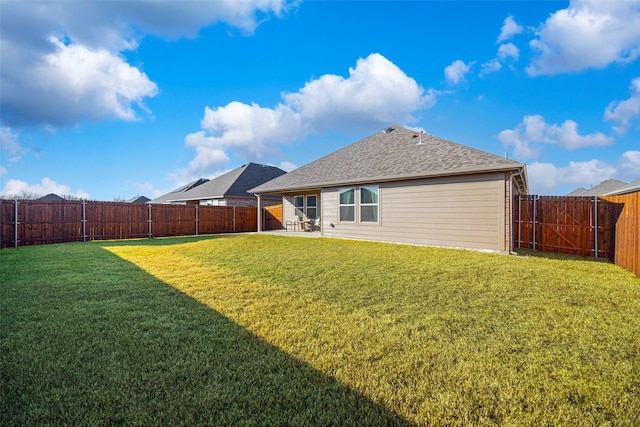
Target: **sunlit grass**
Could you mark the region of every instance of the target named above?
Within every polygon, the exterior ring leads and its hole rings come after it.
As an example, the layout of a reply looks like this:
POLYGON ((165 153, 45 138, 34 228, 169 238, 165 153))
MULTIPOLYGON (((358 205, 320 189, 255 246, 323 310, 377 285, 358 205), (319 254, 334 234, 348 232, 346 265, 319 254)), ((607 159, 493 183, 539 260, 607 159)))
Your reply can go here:
POLYGON ((160 424, 199 414, 196 421, 221 424, 300 425, 319 424, 386 425, 407 421, 422 425, 636 425, 640 424, 640 279, 614 265, 569 258, 519 257, 463 251, 337 240, 248 235, 207 239, 170 239, 21 248, 0 251, 2 279, 2 394, 4 420, 62 420, 140 424, 160 424), (65 410, 76 418, 53 415, 65 410), (103 246, 118 257, 99 249, 103 246))
POLYGON ((417 424, 599 424, 603 423, 632 424, 639 422, 640 406, 640 280, 614 265, 570 259, 525 258, 463 251, 333 240, 311 240, 269 236, 250 236, 165 247, 120 246, 108 248, 163 281, 206 304, 277 347, 417 424))

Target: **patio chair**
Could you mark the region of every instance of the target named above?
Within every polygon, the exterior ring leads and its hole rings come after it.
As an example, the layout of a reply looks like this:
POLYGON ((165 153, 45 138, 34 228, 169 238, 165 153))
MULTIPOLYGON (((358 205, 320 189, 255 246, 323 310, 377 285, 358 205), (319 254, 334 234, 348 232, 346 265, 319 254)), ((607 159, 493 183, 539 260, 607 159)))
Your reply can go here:
POLYGON ((285 227, 286 231, 289 231, 289 227, 291 227, 292 231, 297 231, 298 227, 298 221, 295 221, 287 220, 285 224, 285 227))
POLYGON ((311 222, 310 227, 310 231, 314 231, 318 230, 319 232, 321 223, 320 218, 316 218, 315 220, 311 222))

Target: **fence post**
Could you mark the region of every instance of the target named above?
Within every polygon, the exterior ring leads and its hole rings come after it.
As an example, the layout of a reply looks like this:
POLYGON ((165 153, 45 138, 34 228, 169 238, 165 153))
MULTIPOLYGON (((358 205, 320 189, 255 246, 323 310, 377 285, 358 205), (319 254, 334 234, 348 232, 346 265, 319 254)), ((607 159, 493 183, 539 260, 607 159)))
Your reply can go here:
POLYGON ((233 209, 233 218, 232 222, 233 232, 237 231, 236 230, 236 207, 234 204, 233 209))
POLYGON ((598 258, 598 197, 594 195, 594 244, 595 260, 599 259, 598 258))
POLYGON ((198 215, 199 211, 198 204, 196 204, 195 207, 195 235, 198 236, 198 227, 199 217, 198 215))
POLYGON ((518 248, 521 248, 521 195, 518 195, 518 248))
POLYGON ((152 207, 151 203, 148 203, 148 221, 147 219, 148 225, 148 238, 151 239, 152 237, 152 215, 151 217, 152 211, 151 209, 152 207))
POLYGON ((18 203, 19 203, 17 199, 14 199, 14 247, 17 247, 19 242, 18 235, 18 223, 19 225, 18 216, 18 203))
POLYGON ((83 242, 86 242, 86 201, 83 200, 82 203, 82 234, 83 242))
POLYGON ((532 225, 532 249, 535 250, 536 240, 536 204, 537 196, 533 196, 533 201, 532 208, 533 206, 532 225))

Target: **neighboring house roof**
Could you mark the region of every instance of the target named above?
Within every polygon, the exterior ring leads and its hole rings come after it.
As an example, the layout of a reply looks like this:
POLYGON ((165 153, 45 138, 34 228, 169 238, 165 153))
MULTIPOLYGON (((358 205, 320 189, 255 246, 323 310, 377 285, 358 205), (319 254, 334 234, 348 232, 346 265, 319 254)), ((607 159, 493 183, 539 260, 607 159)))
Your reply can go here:
POLYGON ((618 188, 617 190, 608 193, 602 194, 605 195, 617 195, 640 191, 640 179, 638 179, 618 188))
POLYGON ((132 198, 128 200, 127 199, 127 203, 131 203, 144 204, 152 200, 150 199, 145 196, 136 196, 132 198))
POLYGON ((349 185, 371 182, 380 182, 496 171, 517 171, 522 172, 516 178, 516 182, 523 193, 528 194, 525 164, 515 161, 398 126, 392 126, 266 183, 250 190, 257 193, 273 193, 304 189, 349 185))
POLYGON ((589 189, 579 188, 566 195, 568 196, 583 197, 594 196, 598 196, 606 194, 610 192, 616 191, 626 185, 628 184, 625 182, 613 179, 609 179, 604 181, 597 185, 589 189))
POLYGON ((179 197, 181 193, 184 193, 192 189, 209 181, 209 180, 205 178, 201 178, 174 190, 150 201, 150 203, 157 204, 169 203, 172 198, 179 197))
POLYGON ((64 198, 53 193, 50 193, 46 195, 35 200, 40 201, 60 201, 64 200, 64 198))
POLYGON ((280 176, 287 172, 277 167, 253 163, 248 163, 225 174, 212 179, 205 183, 182 193, 173 196, 167 201, 186 201, 199 200, 220 199, 232 197, 254 197, 254 194, 248 191, 255 187, 280 176))

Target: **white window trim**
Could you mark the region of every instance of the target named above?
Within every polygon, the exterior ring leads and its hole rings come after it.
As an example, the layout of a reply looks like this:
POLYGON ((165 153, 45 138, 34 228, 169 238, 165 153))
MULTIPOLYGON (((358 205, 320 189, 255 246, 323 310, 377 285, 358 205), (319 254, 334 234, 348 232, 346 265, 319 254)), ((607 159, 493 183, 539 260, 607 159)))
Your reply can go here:
POLYGON ((358 187, 358 220, 359 223, 368 224, 380 224, 380 189, 379 185, 367 185, 358 187), (361 192, 363 188, 374 188, 378 191, 376 191, 378 201, 375 203, 361 203, 361 192), (361 211, 362 207, 366 207, 367 206, 376 206, 377 210, 376 221, 362 221, 361 215, 361 211))
POLYGON ((338 194, 338 223, 344 223, 353 224, 358 222, 357 202, 358 200, 358 187, 345 187, 339 189, 338 194), (353 206, 354 212, 354 218, 352 221, 348 220, 342 220, 340 214, 341 208, 344 206, 353 206), (340 202, 341 194, 350 190, 354 190, 354 204, 343 204, 340 202))

